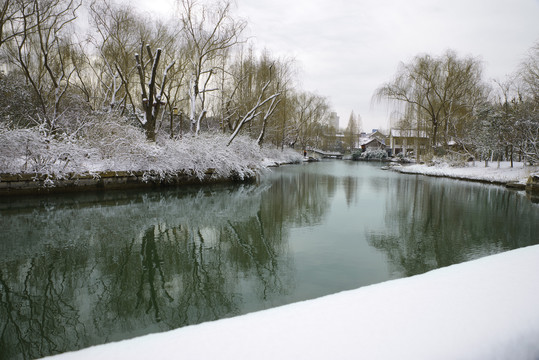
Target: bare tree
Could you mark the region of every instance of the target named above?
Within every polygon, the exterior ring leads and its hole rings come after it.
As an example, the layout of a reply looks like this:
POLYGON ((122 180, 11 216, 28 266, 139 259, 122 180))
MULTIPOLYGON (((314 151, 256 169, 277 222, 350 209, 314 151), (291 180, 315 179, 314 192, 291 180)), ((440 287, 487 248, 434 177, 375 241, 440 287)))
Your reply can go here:
POLYGON ((163 42, 158 40, 158 35, 153 25, 158 26, 159 22, 153 19, 140 16, 131 6, 124 4, 115 4, 107 0, 100 1, 94 0, 89 6, 89 10, 92 26, 90 34, 90 39, 93 46, 94 53, 88 54, 88 62, 91 66, 93 75, 97 81, 97 87, 95 97, 96 104, 99 108, 111 110, 118 109, 125 111, 131 104, 131 111, 135 112, 135 101, 132 94, 139 82, 137 69, 134 54, 138 52, 142 43, 157 47, 158 42, 163 48, 163 42))
POLYGON ((34 23, 30 24, 25 24, 26 20, 30 18, 34 13, 34 0, 2 0, 0 3, 0 47, 5 43, 19 36, 32 31, 37 24, 34 23))
MULTIPOLYGON (((92 35, 92 41, 98 55, 92 65, 93 72, 99 83, 99 98, 103 108, 111 110, 116 109, 124 112, 127 108, 143 127, 148 140, 155 141, 156 133, 161 127, 167 110, 172 122, 175 104, 178 100, 185 66, 182 61, 176 61, 176 57, 182 57, 177 33, 170 30, 170 24, 151 18, 140 17, 129 5, 116 5, 107 1, 94 1, 90 6, 90 12, 95 29, 92 35), (163 70, 160 65, 164 60, 169 65, 163 70), (151 49, 158 44, 160 46, 154 55, 151 49), (180 65, 174 69, 175 64, 180 65)), ((173 125, 171 125, 171 135, 173 131, 173 125)))
MULTIPOLYGON (((171 138, 182 137, 183 133, 184 108, 188 98, 183 95, 185 89, 186 61, 185 53, 180 47, 171 55, 169 55, 170 58, 167 62, 174 60, 175 64, 173 68, 169 69, 167 76, 168 79, 165 86, 163 94, 165 102, 165 108, 168 115, 168 120, 170 135, 171 138), (178 124, 174 123, 175 118, 179 120, 178 124), (175 133, 175 129, 179 129, 177 133, 175 133)), ((159 124, 164 124, 164 120, 159 124)), ((163 111, 163 116, 166 114, 163 111)))
POLYGON ((77 17, 76 13, 81 3, 73 0, 47 0, 41 1, 35 0, 30 3, 24 2, 19 3, 24 7, 19 14, 11 19, 10 27, 13 35, 9 42, 7 52, 10 62, 19 68, 24 74, 38 100, 42 115, 42 121, 49 132, 54 133, 57 127, 57 122, 62 110, 62 103, 72 82, 72 77, 75 72, 75 63, 73 59, 73 39, 70 32, 70 26, 77 17))
POLYGON ((518 139, 517 149, 526 159, 530 163, 539 163, 539 41, 531 48, 528 56, 522 63, 519 70, 518 78, 522 84, 522 88, 519 92, 518 98, 513 101, 513 105, 516 109, 514 129, 516 130, 518 139))
POLYGON ((189 85, 190 111, 189 115, 191 132, 197 135, 200 131, 200 125, 207 113, 207 94, 218 89, 210 88, 212 77, 216 72, 215 63, 217 58, 224 55, 225 51, 238 43, 241 34, 246 25, 244 22, 235 20, 230 14, 231 3, 227 1, 218 3, 214 8, 202 5, 193 0, 181 0, 183 14, 181 20, 189 58, 190 78, 189 85))

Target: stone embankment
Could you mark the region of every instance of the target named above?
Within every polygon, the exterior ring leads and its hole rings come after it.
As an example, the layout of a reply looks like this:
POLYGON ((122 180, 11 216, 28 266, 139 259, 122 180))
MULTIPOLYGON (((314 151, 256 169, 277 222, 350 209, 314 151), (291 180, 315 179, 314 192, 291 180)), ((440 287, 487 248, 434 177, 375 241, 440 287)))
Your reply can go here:
POLYGON ((0 196, 13 195, 28 195, 67 192, 77 192, 89 190, 99 190, 166 187, 182 185, 191 185, 243 181, 254 181, 255 177, 241 179, 233 174, 227 177, 217 176, 213 169, 208 169, 201 178, 188 171, 182 171, 172 175, 163 176, 150 171, 113 171, 79 174, 68 174, 58 177, 33 173, 15 174, 0 174, 0 196))
POLYGON ((539 203, 539 173, 535 173, 530 176, 526 184, 526 191, 527 193, 529 198, 534 202, 539 203))

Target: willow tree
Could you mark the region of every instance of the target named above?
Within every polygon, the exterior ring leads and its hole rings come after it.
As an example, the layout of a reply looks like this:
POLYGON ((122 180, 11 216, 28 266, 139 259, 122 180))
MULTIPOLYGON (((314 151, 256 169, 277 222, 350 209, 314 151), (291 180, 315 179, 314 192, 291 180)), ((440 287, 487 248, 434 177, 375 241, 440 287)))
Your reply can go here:
POLYGON ((255 55, 254 50, 250 48, 245 53, 241 51, 237 54, 237 58, 231 65, 229 71, 229 80, 224 88, 223 94, 222 119, 223 129, 232 132, 231 140, 241 131, 248 133, 251 137, 256 138, 257 144, 262 145, 267 140, 275 142, 275 138, 279 132, 279 119, 275 115, 280 105, 287 81, 286 74, 287 63, 273 58, 268 51, 263 51, 259 56, 255 55))
POLYGON ((298 142, 303 150, 310 146, 315 147, 322 145, 324 138, 324 132, 327 127, 328 119, 330 108, 329 102, 326 98, 319 95, 307 92, 294 93, 291 99, 292 105, 286 132, 288 145, 294 147, 298 142))
POLYGON ((459 58, 454 51, 448 51, 440 57, 433 57, 429 55, 416 56, 409 64, 401 63, 393 80, 384 84, 376 90, 374 97, 378 100, 387 99, 405 107, 408 113, 416 113, 416 127, 419 123, 426 122, 432 145, 438 147, 441 134, 443 146, 452 138, 458 137, 465 133, 473 112, 483 101, 485 97, 485 88, 482 82, 482 65, 478 59, 471 57, 459 58))

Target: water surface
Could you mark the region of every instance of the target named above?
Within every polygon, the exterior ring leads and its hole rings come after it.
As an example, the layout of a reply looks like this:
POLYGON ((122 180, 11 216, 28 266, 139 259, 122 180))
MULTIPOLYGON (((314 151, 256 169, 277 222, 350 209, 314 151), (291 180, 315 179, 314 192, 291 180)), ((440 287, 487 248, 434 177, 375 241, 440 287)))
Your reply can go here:
POLYGON ((259 184, 214 186, 148 191, 121 191, 0 200, 0 359, 34 358, 259 310, 420 273, 507 250, 539 243, 539 208, 520 193, 495 186, 382 171, 380 165, 340 161, 281 167, 262 177, 259 184))

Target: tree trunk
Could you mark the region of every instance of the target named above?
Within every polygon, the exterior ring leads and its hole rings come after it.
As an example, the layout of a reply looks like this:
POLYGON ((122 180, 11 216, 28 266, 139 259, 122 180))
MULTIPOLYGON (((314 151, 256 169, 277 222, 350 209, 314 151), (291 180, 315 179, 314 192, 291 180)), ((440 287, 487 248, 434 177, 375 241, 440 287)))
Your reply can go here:
POLYGON ((510 145, 510 158, 511 168, 513 168, 513 145, 510 145))
POLYGON ((145 131, 147 141, 155 142, 156 138, 156 133, 157 117, 159 113, 162 98, 168 70, 173 66, 175 62, 172 62, 165 70, 163 76, 161 87, 161 91, 157 94, 156 83, 156 77, 157 71, 162 51, 161 47, 158 49, 154 58, 150 48, 147 44, 146 48, 152 62, 152 66, 149 84, 147 90, 146 87, 144 64, 142 59, 142 55, 136 54, 135 55, 141 88, 142 105, 144 113, 144 119, 139 119, 143 126, 145 131))
POLYGON ((435 116, 432 117, 433 129, 433 133, 432 144, 433 148, 436 148, 437 146, 437 139, 438 125, 437 120, 435 116))

